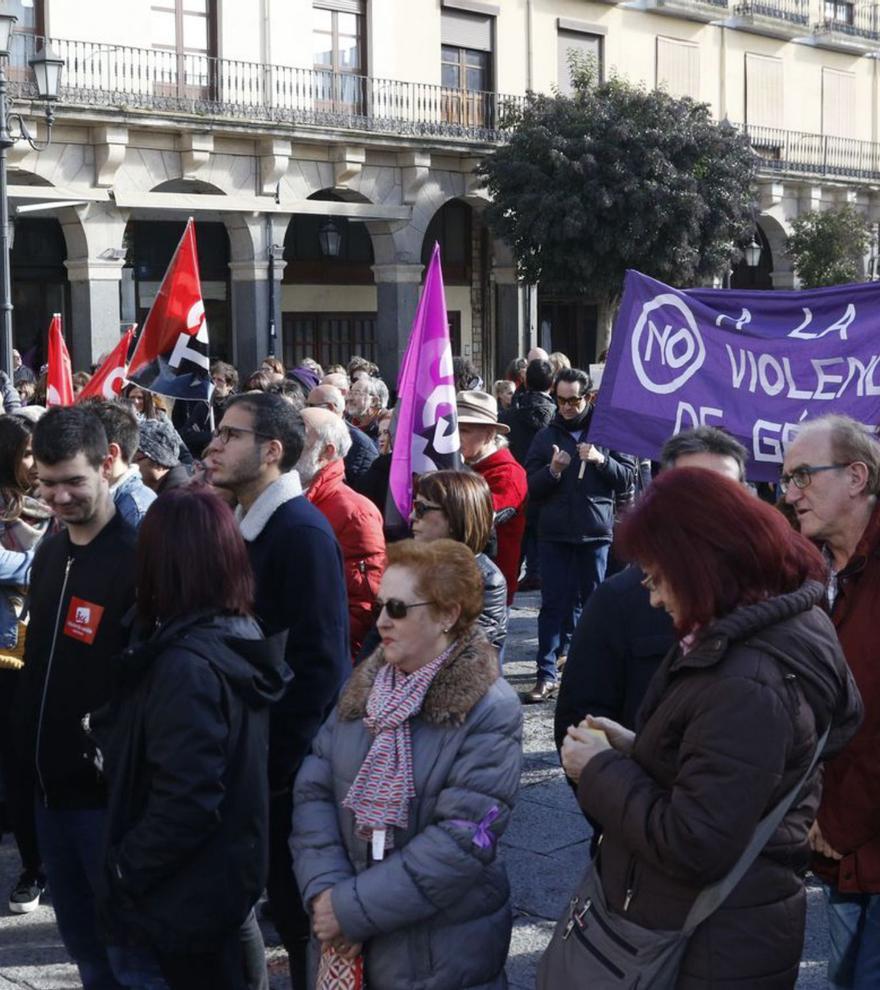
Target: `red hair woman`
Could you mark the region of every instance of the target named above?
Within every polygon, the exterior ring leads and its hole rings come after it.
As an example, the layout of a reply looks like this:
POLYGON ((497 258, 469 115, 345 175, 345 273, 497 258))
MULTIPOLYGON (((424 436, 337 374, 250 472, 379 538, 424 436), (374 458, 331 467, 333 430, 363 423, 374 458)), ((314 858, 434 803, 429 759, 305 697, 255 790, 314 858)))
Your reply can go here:
MULTIPOLYGON (((567 774, 578 783, 578 802, 603 828, 604 838, 595 865, 610 910, 647 929, 680 929, 700 890, 726 876, 748 845, 758 823, 807 772, 820 736, 831 727, 824 755, 838 751, 857 728, 862 708, 830 621, 824 611, 826 568, 822 555, 775 511, 737 483, 706 470, 682 468, 661 474, 617 530, 617 544, 624 556, 641 564, 653 605, 669 612, 680 639, 651 682, 635 734, 610 720, 588 718, 578 727, 569 728, 562 755, 567 774)), ((681 990, 736 983, 754 990, 778 990, 796 984, 803 941, 806 897, 801 876, 809 860, 808 834, 821 786, 815 770, 773 835, 722 906, 697 928, 689 942, 676 987, 681 990)))
POLYGON ((107 886, 99 899, 104 927, 111 945, 137 944, 152 949, 169 990, 243 990, 254 957, 243 950, 240 929, 254 930, 252 910, 265 885, 268 832, 268 781, 266 770, 269 705, 280 697, 290 674, 283 662, 283 643, 264 639, 252 614, 254 583, 245 545, 230 508, 204 485, 176 488, 160 496, 147 511, 138 536, 137 605, 143 636, 118 659, 116 696, 92 720, 108 783, 105 877, 107 886))

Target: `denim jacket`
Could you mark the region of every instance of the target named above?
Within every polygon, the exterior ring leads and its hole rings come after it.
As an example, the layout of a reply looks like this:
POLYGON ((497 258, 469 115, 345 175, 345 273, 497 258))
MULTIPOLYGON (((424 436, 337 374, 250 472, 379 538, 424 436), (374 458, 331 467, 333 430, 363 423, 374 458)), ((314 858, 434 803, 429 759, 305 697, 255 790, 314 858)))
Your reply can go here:
POLYGON ((12 586, 16 589, 29 583, 30 570, 35 550, 23 552, 13 551, 0 548, 0 649, 6 650, 15 648, 18 640, 18 623, 19 617, 12 601, 6 590, 6 586, 12 586))
POLYGON ((155 493, 145 485, 138 467, 132 466, 111 488, 111 494, 117 509, 125 521, 134 528, 138 528, 146 512, 156 497, 155 493))

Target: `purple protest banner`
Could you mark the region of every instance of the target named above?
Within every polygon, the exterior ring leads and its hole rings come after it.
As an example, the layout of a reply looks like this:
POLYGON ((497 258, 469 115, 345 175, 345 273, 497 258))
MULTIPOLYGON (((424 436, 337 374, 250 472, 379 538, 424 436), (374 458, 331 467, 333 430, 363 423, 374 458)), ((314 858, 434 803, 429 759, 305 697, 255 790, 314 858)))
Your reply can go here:
POLYGON ((785 448, 802 422, 830 412, 844 413, 876 429, 880 418, 880 283, 871 282, 804 291, 677 290, 632 270, 627 276, 590 431, 590 439, 615 449, 655 459, 664 441, 675 433, 702 424, 722 427, 742 442, 750 453, 748 476, 751 480, 776 480, 785 448))
POLYGON ((389 493, 401 520, 407 520, 412 509, 413 475, 441 469, 458 469, 461 465, 451 347, 441 266, 439 245, 435 244, 398 381, 398 418, 391 461, 389 493))

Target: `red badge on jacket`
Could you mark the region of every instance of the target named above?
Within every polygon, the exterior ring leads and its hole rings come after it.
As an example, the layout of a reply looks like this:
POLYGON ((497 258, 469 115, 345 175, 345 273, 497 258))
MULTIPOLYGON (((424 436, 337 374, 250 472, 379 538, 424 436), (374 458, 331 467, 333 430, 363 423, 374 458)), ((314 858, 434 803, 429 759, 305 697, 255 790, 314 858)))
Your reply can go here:
POLYGON ((76 597, 72 596, 64 625, 64 634, 72 638, 90 645, 94 643, 104 610, 102 606, 87 601, 76 597))

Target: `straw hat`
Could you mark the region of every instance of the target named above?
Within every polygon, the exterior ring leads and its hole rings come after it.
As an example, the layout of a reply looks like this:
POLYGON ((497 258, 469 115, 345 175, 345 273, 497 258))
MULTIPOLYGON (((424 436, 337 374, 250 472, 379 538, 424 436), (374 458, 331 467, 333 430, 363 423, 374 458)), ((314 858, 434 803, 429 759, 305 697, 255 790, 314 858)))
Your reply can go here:
POLYGON ((460 424, 486 425, 493 426, 498 433, 505 434, 510 432, 509 426, 498 422, 497 401, 492 395, 483 391, 473 390, 457 392, 457 417, 460 424))

